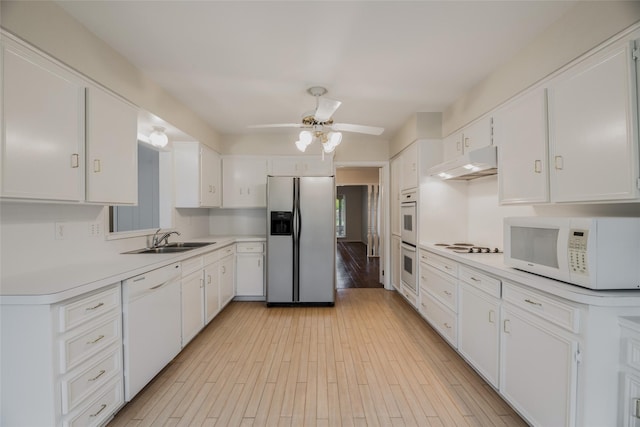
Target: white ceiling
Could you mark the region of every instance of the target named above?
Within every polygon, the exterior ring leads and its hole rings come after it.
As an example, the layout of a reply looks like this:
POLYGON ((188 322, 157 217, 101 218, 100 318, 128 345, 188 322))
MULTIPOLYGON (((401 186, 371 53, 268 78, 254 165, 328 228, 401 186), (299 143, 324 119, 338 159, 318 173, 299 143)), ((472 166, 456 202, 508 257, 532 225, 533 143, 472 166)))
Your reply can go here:
POLYGON ((466 91, 514 54, 576 3, 567 1, 170 1, 74 1, 58 1, 65 10, 223 134, 248 133, 247 125, 298 122, 303 113, 315 107, 315 100, 305 92, 309 86, 320 85, 328 89, 327 97, 343 101, 334 117, 334 121, 384 127, 383 139, 390 139, 412 113, 442 111, 466 91))

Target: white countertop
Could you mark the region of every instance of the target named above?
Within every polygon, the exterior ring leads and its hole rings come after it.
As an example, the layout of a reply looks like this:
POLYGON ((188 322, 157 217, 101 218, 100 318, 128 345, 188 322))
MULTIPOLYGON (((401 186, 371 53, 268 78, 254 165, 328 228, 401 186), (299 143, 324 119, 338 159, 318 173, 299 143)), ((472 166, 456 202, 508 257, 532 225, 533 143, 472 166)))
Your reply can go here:
POLYGON ((469 254, 452 252, 432 243, 421 243, 419 247, 439 255, 446 257, 504 279, 578 303, 599 306, 636 306, 640 307, 640 290, 593 290, 540 276, 515 269, 504 264, 502 253, 469 254))
POLYGON ((187 240, 197 242, 215 242, 214 244, 179 253, 161 254, 117 254, 102 256, 98 259, 75 264, 71 262, 52 269, 30 271, 22 274, 12 276, 2 277, 0 287, 0 304, 52 304, 116 283, 128 278, 223 247, 236 242, 251 241, 266 241, 265 236, 207 236, 187 240))

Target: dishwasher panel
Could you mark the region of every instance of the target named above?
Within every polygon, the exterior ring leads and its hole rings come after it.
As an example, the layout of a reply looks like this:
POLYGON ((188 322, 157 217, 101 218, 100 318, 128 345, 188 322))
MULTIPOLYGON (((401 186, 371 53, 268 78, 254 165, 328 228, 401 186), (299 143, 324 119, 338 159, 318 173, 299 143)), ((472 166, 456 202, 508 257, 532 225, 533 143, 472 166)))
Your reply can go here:
POLYGON ((181 302, 180 287, 181 265, 178 263, 123 281, 124 346, 125 401, 129 401, 181 351, 181 302))

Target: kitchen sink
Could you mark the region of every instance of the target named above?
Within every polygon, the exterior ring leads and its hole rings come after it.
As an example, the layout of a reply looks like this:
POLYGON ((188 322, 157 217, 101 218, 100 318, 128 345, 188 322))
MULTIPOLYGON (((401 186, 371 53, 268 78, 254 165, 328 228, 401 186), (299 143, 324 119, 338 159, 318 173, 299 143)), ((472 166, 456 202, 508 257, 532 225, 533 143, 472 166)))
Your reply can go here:
POLYGON ((184 252, 202 247, 213 244, 216 242, 177 242, 154 248, 146 248, 125 252, 123 254, 156 254, 179 253, 184 252))

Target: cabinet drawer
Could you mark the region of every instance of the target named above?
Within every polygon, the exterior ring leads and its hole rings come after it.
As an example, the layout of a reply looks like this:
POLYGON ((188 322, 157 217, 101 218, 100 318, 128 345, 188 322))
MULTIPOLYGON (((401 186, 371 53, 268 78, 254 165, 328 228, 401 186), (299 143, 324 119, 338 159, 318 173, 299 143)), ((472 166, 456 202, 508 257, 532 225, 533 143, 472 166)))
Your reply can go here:
POLYGON ((116 375, 121 375, 122 371, 122 351, 121 346, 117 345, 113 349, 105 351, 104 353, 111 352, 108 356, 91 361, 75 370, 72 374, 61 380, 62 394, 61 392, 63 413, 67 413, 75 408, 81 401, 85 399, 93 393, 116 375))
POLYGON ((208 253, 203 256, 203 262, 204 266, 207 266, 216 262, 220 259, 220 255, 221 251, 217 250, 212 252, 208 253))
POLYGON ((99 397, 93 401, 86 407, 76 413, 72 414, 63 421, 63 427, 82 427, 103 425, 106 420, 110 417, 121 407, 124 402, 123 397, 123 386, 122 379, 118 378, 109 383, 98 393, 99 397))
POLYGON ((196 256, 198 257, 190 258, 182 262, 182 276, 184 277, 193 272, 202 269, 204 265, 204 258, 201 256, 196 256))
POLYGON ((59 331, 64 332, 89 321, 120 306, 120 286, 118 285, 107 290, 85 298, 59 306, 59 331))
POLYGON ((460 266, 458 274, 460 279, 461 280, 483 291, 496 298, 501 298, 501 282, 500 280, 489 276, 476 270, 464 266, 460 266))
POLYGON ((221 259, 225 257, 230 255, 234 255, 236 252, 236 245, 230 245, 228 246, 223 248, 219 250, 219 254, 220 258, 221 259))
POLYGON ((457 277, 458 271, 458 263, 450 259, 437 255, 425 250, 420 250, 420 262, 424 263, 433 267, 447 274, 457 277))
POLYGON ((456 279, 428 265, 421 264, 420 283, 421 291, 423 290, 430 293, 437 299, 454 312, 457 312, 457 284, 456 279))
POLYGON ((262 253, 263 251, 263 243, 258 243, 254 242, 250 243, 248 242, 244 242, 246 243, 237 243, 236 246, 236 252, 239 253, 262 253))
POLYGON ((417 307, 417 297, 415 293, 402 283, 401 288, 401 293, 413 307, 417 307))
POLYGON ((98 324, 91 328, 63 337, 60 341, 60 356, 61 373, 67 372, 78 364, 101 351, 116 342, 121 342, 121 322, 119 316, 112 316, 106 321, 98 324))
POLYGON ((564 302, 559 300, 549 298, 538 293, 505 282, 503 288, 503 299, 508 302, 572 332, 579 333, 579 309, 564 302))
POLYGON ((640 342, 639 340, 629 337, 624 340, 625 344, 625 348, 623 350, 623 362, 626 362, 626 364, 640 372, 640 342))
POLYGON ((428 322, 455 348, 457 348, 457 320, 456 315, 454 312, 438 302, 427 293, 421 293, 419 311, 428 322))

